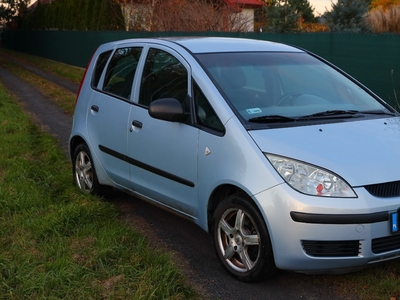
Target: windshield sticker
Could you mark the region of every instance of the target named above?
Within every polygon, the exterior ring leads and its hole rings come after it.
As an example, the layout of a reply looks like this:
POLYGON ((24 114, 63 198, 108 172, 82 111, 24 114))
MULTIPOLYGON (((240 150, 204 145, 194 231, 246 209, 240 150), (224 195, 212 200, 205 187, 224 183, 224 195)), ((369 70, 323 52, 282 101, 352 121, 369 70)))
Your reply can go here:
POLYGON ((255 114, 260 113, 263 111, 259 108, 250 108, 245 110, 248 112, 246 113, 251 114, 255 114))

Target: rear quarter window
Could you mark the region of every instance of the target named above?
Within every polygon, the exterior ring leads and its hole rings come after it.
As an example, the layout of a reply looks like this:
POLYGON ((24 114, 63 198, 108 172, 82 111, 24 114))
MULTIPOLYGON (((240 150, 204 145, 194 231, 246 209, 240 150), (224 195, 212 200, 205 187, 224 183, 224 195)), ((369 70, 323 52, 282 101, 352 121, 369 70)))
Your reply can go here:
POLYGON ((97 88, 101 75, 112 52, 112 50, 110 50, 105 52, 104 52, 99 55, 97 61, 96 60, 96 65, 94 69, 92 78, 92 82, 91 84, 92 88, 97 88))

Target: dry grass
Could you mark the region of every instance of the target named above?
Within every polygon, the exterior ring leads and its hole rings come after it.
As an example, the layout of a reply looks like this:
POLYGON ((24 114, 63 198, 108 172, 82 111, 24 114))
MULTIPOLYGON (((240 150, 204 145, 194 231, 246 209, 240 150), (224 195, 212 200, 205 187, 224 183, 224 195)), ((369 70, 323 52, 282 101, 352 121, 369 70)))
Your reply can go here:
POLYGON ((46 97, 63 109, 66 114, 72 115, 74 111, 75 102, 76 98, 76 94, 73 93, 57 85, 52 83, 41 77, 27 70, 15 63, 9 60, 5 60, 0 57, 0 66, 6 68, 16 75, 24 80, 37 89, 46 97))
POLYGON ((400 5, 394 5, 385 9, 381 7, 373 10, 368 14, 367 19, 372 29, 376 33, 385 33, 389 32, 394 33, 400 33, 400 5))

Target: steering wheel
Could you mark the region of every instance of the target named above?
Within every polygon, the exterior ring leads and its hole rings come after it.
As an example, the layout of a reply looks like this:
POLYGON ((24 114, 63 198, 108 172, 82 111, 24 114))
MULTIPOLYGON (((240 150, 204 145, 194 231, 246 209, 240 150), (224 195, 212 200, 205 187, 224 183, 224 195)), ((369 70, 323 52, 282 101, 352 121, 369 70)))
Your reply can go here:
POLYGON ((280 99, 276 104, 276 106, 289 106, 293 105, 294 100, 296 100, 299 96, 303 95, 303 93, 297 92, 294 92, 290 93, 283 95, 280 99))

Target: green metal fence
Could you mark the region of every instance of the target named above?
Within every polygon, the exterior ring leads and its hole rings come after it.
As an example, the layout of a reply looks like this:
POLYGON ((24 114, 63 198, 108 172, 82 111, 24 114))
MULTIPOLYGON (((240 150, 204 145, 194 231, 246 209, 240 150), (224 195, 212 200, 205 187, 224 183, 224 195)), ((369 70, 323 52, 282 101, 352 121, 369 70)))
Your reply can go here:
POLYGON ((279 34, 273 33, 238 33, 204 32, 200 33, 188 32, 164 32, 160 33, 150 32, 136 32, 88 31, 84 32, 76 31, 4 31, 2 37, 4 46, 14 50, 23 52, 78 66, 85 67, 96 48, 102 43, 122 39, 167 36, 192 36, 196 35, 207 36, 223 36, 249 38, 280 42, 300 47, 315 53, 338 66, 365 85, 389 103, 398 108, 398 100, 400 103, 400 35, 392 34, 372 34, 326 33, 279 34))

